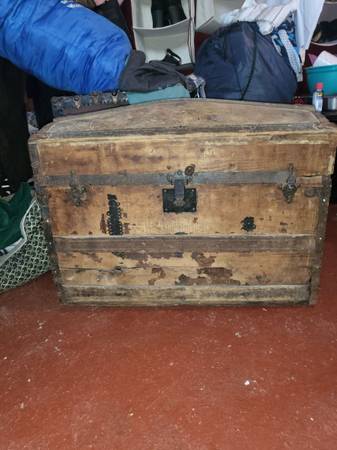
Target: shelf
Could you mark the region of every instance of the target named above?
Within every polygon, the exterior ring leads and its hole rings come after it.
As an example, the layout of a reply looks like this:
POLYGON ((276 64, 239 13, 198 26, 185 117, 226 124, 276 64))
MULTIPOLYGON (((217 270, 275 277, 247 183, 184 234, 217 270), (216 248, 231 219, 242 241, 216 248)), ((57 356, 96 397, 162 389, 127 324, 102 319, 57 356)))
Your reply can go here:
POLYGON ((200 0, 197 1, 196 20, 196 31, 198 31, 207 34, 211 34, 213 33, 222 26, 221 17, 226 14, 236 9, 240 9, 243 5, 245 0, 228 0, 225 2, 222 0, 216 0, 204 1, 200 0))
POLYGON ((133 30, 145 37, 152 37, 156 38, 160 36, 163 37, 169 37, 174 35, 188 32, 190 25, 190 19, 185 20, 172 25, 160 28, 152 28, 139 27, 133 26, 133 30))
POLYGON ((158 28, 153 28, 152 23, 152 19, 151 8, 152 0, 132 0, 132 6, 133 28, 136 48, 144 52, 146 56, 146 61, 155 60, 161 60, 165 57, 167 49, 171 49, 175 53, 179 55, 182 60, 182 64, 188 64, 194 61, 194 23, 192 18, 190 18, 190 0, 182 0, 182 5, 187 19, 169 26, 158 28))
POLYGON ((187 42, 188 42, 188 28, 186 29, 179 27, 174 34, 167 33, 169 34, 154 33, 155 30, 139 29, 134 28, 134 35, 137 49, 143 51, 146 55, 147 61, 152 60, 162 60, 166 54, 166 49, 170 49, 175 53, 179 55, 183 64, 191 63, 191 58, 187 42))
MULTIPOLYGON (((153 29, 153 24, 151 10, 152 0, 132 0, 132 13, 133 27, 138 29, 142 28, 147 29, 153 29)), ((180 0, 186 17, 188 18, 190 15, 189 0, 180 0)), ((167 27, 159 28, 154 29, 157 30, 164 30, 165 28, 169 28, 178 24, 174 24, 167 27)))

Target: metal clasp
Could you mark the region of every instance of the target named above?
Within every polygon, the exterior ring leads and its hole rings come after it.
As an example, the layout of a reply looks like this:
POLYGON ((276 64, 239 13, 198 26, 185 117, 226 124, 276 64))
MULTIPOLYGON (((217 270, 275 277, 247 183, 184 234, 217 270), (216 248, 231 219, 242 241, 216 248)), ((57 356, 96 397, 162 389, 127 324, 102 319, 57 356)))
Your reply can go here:
POLYGON ((292 203, 295 195, 297 191, 300 186, 297 182, 295 170, 293 164, 290 164, 288 168, 288 176, 286 182, 279 187, 282 191, 285 199, 288 204, 292 203))
POLYGON ((186 168, 184 172, 179 169, 176 173, 167 175, 168 182, 173 185, 173 189, 163 189, 163 206, 164 212, 173 212, 177 213, 188 212, 196 212, 196 189, 187 189, 186 187, 192 180, 195 169, 195 166, 191 165, 186 168))
POLYGON ((185 188, 187 184, 191 181, 191 176, 187 176, 180 170, 174 174, 170 174, 167 176, 168 180, 174 187, 174 205, 178 207, 183 207, 183 206, 185 202, 185 188))

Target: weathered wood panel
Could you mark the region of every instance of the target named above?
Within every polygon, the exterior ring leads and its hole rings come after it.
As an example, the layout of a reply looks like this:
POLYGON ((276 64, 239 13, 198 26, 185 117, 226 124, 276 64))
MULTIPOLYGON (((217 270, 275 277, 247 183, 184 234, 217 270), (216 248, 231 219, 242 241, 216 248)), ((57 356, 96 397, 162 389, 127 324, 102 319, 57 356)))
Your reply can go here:
POLYGON ((264 103, 228 101, 212 99, 180 99, 129 106, 125 108, 121 108, 58 119, 43 129, 39 136, 50 138, 62 138, 62 136, 92 136, 107 135, 112 136, 137 134, 184 133, 192 134, 201 130, 207 133, 213 133, 218 130, 229 131, 234 129, 240 131, 255 131, 286 130, 293 133, 297 130, 309 131, 314 129, 318 134, 323 127, 327 131, 333 127, 324 117, 315 113, 312 107, 308 106, 269 104, 264 103))
POLYGON ((183 233, 188 235, 247 234, 243 229, 242 221, 247 217, 254 217, 256 228, 253 234, 314 234, 317 227, 319 200, 316 196, 308 197, 301 187, 296 194, 293 203, 287 204, 281 190, 274 186, 244 185, 227 187, 215 186, 201 186, 198 190, 198 204, 196 213, 170 214, 163 212, 162 199, 162 189, 158 186, 145 186, 141 188, 132 186, 118 187, 89 187, 86 200, 81 207, 75 207, 70 198, 70 190, 65 188, 48 188, 52 228, 54 236, 81 235, 103 236, 108 233, 108 194, 115 195, 120 205, 120 216, 119 220, 123 235, 171 235, 183 233))
POLYGON ((305 284, 309 282, 311 271, 311 257, 305 254, 297 255, 290 255, 270 253, 246 254, 228 253, 224 254, 206 253, 189 253, 178 256, 138 254, 124 254, 94 253, 90 254, 75 253, 71 254, 59 254, 59 262, 62 279, 65 284, 84 284, 114 286, 122 285, 129 286, 168 286, 180 285, 184 286, 203 285, 248 285, 305 284))
POLYGON ((258 171, 267 170, 274 171, 287 170, 289 163, 293 164, 299 176, 308 176, 320 174, 332 174, 334 163, 335 147, 330 144, 327 137, 314 138, 306 135, 296 142, 293 136, 284 137, 282 141, 279 136, 273 139, 268 135, 264 137, 232 136, 223 135, 207 136, 190 135, 182 137, 155 137, 146 139, 137 137, 106 139, 104 141, 87 139, 55 142, 46 141, 39 143, 40 161, 40 176, 46 176, 69 175, 71 170, 79 174, 105 174, 122 172, 135 173, 166 173, 182 169, 192 164, 196 166, 196 171, 258 171))
POLYGON ((190 306, 194 305, 201 306, 252 305, 274 305, 299 304, 308 303, 309 295, 309 286, 270 286, 267 288, 264 286, 248 286, 240 287, 236 286, 206 287, 174 287, 167 289, 153 287, 145 288, 129 289, 124 287, 70 286, 63 287, 63 301, 67 303, 79 303, 96 305, 142 307, 155 306, 190 306))

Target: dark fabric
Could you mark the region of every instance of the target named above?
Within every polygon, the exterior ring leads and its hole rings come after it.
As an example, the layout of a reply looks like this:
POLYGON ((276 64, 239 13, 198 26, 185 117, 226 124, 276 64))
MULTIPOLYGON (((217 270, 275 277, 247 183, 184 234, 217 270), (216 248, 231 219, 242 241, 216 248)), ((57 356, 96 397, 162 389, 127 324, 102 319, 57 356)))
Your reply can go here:
POLYGON ((21 182, 29 179, 32 175, 28 149, 28 139, 29 135, 24 100, 24 77, 21 71, 5 59, 0 58, 0 180, 8 178, 10 187, 13 191, 17 190, 21 182))
POLYGON ((279 103, 291 103, 297 88, 297 82, 295 74, 288 62, 287 58, 281 56, 275 48, 271 38, 260 33, 256 24, 252 23, 237 23, 231 26, 220 29, 202 44, 196 59, 195 73, 206 80, 206 94, 208 98, 214 98, 279 103))
POLYGON ((105 3, 97 7, 96 7, 95 11, 99 14, 106 18, 113 23, 123 30, 127 35, 131 42, 131 37, 129 29, 125 18, 119 4, 117 0, 110 0, 105 3))
POLYGON ((20 227, 21 222, 32 200, 32 196, 31 189, 28 183, 21 183, 15 194, 9 201, 0 198, 0 255, 3 254, 2 250, 18 241, 23 236, 20 227))
POLYGON ((84 6, 89 9, 95 9, 96 5, 95 1, 93 0, 73 0, 77 3, 82 4, 80 5, 84 6))
POLYGON ((119 86, 120 90, 134 92, 148 92, 166 88, 180 83, 184 86, 186 86, 186 77, 177 71, 175 65, 161 61, 150 61, 149 63, 145 63, 145 55, 142 51, 133 50, 130 55, 125 69, 120 79, 119 86))
POLYGON ((180 0, 152 0, 151 5, 151 10, 153 22, 153 28, 159 28, 163 27, 177 23, 186 19, 186 16, 180 0))
POLYGON ((328 43, 336 40, 337 38, 337 19, 334 20, 330 22, 326 21, 320 22, 317 26, 312 40, 317 43, 328 43))
POLYGON ((53 122, 53 115, 51 103, 51 98, 56 97, 70 95, 74 94, 65 91, 61 91, 51 87, 33 77, 29 76, 27 79, 27 92, 29 97, 32 98, 37 122, 39 128, 41 128, 49 123, 53 122))

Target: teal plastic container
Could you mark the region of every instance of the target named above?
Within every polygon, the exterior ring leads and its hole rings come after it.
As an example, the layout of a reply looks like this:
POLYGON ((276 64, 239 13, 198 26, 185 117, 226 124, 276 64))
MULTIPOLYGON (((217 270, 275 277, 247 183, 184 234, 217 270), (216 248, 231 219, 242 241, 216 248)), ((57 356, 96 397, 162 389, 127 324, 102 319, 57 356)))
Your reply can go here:
POLYGON ((314 67, 306 68, 308 87, 311 95, 315 90, 316 83, 322 82, 324 85, 323 92, 324 90, 324 95, 328 95, 328 96, 337 94, 337 65, 329 65, 331 66, 314 67))

